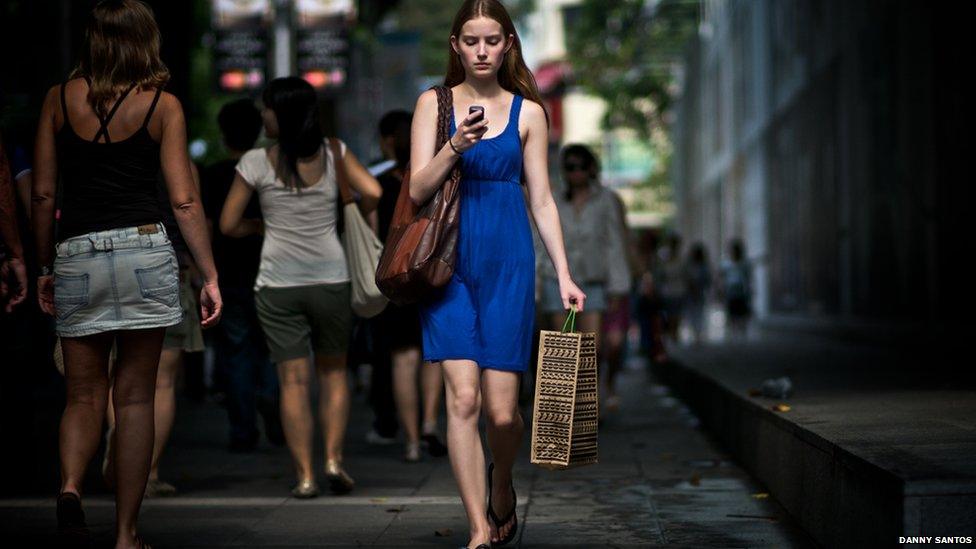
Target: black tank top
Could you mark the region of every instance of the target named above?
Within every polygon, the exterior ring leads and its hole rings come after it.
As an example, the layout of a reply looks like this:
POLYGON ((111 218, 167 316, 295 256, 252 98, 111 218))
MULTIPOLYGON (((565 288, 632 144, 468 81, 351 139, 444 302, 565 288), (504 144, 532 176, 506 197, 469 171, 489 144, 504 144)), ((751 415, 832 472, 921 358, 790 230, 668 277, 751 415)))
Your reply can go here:
POLYGON ((160 96, 161 89, 157 89, 151 105, 140 128, 128 138, 115 142, 111 141, 108 131, 109 123, 128 94, 136 87, 134 83, 121 95, 105 118, 100 118, 101 126, 91 141, 81 138, 72 127, 68 116, 64 82, 61 87, 61 100, 64 122, 57 136, 57 148, 62 197, 57 239, 61 240, 91 232, 156 223, 160 221, 162 216, 157 197, 157 179, 160 169, 160 145, 152 139, 147 127, 160 96), (98 142, 104 135, 105 141, 98 142))

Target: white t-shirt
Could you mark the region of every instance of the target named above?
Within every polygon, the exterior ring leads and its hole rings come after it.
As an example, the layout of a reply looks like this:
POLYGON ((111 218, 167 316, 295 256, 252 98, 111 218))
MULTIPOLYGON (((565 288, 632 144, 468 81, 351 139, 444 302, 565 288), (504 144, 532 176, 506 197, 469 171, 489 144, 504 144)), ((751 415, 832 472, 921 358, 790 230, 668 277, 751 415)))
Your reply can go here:
MULTIPOLYGON (((336 230, 338 191, 334 160, 327 142, 324 147, 327 169, 316 184, 296 190, 287 188, 277 176, 266 149, 262 148, 250 150, 241 157, 236 168, 246 183, 258 192, 265 230, 259 270, 255 285, 255 290, 265 287, 290 287, 341 283, 350 281, 346 257, 336 230)), ((341 154, 345 156, 346 146, 340 141, 341 154)))

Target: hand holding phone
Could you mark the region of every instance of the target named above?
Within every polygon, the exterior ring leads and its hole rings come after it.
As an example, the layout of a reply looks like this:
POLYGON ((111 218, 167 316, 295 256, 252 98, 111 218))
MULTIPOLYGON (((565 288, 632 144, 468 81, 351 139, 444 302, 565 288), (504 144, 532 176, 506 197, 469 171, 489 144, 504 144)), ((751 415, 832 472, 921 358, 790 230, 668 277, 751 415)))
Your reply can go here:
POLYGON ((471 105, 469 108, 469 116, 477 112, 479 114, 473 118, 470 119, 470 124, 474 124, 484 119, 484 115, 485 111, 484 107, 479 105, 471 105))
POLYGON ((471 105, 469 108, 469 114, 459 125, 458 130, 450 140, 452 148, 459 154, 469 149, 477 143, 487 131, 488 120, 485 117, 485 110, 483 106, 477 105, 471 105))

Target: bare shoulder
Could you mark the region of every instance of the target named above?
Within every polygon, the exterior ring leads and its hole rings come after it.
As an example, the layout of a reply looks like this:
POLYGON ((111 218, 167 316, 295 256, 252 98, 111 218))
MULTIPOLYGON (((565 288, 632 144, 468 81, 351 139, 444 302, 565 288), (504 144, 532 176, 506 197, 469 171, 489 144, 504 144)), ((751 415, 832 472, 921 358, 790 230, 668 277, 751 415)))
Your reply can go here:
POLYGON ((60 102, 60 96, 61 88, 62 84, 58 84, 51 87, 47 92, 43 104, 45 108, 52 106, 57 106, 60 102))
POLYGON ((157 109, 162 113, 166 115, 173 114, 177 114, 182 115, 183 113, 182 104, 176 96, 166 91, 162 91, 158 102, 157 109))
POLYGON ((436 109, 437 103, 437 97, 435 89, 429 89, 422 93, 418 98, 416 106, 416 112, 431 110, 429 109, 436 109))
POLYGON ((522 113, 524 114, 526 121, 533 125, 540 123, 545 124, 546 122, 546 114, 544 108, 538 103, 530 99, 523 99, 522 113))

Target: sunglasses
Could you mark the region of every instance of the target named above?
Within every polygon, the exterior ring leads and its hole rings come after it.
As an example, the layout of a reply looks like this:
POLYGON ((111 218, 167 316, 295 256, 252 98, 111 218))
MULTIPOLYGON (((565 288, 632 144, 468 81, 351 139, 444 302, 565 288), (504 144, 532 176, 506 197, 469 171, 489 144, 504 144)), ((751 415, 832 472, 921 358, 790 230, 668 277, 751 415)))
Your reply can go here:
POLYGON ((568 172, 581 171, 588 171, 588 166, 581 163, 568 162, 564 164, 564 171, 568 172))

